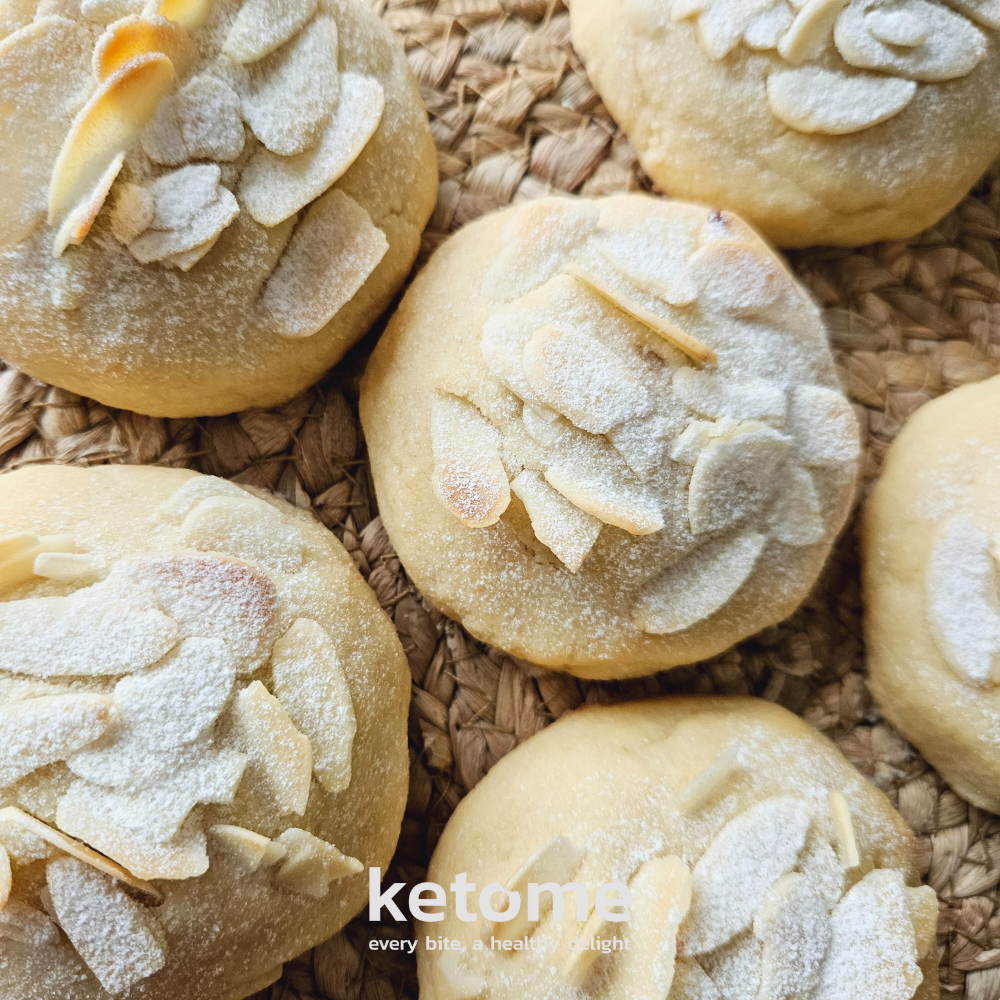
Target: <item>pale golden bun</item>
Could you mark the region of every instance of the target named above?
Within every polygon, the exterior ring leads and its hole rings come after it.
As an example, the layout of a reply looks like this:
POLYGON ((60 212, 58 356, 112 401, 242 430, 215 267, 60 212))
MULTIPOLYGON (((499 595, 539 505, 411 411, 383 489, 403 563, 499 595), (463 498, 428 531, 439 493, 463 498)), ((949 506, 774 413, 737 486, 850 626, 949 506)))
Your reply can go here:
POLYGON ((688 203, 631 195, 598 200, 551 198, 504 210, 464 228, 439 249, 409 289, 368 364, 359 407, 383 521, 407 571, 429 600, 480 639, 530 661, 590 678, 636 676, 710 657, 792 612, 810 589, 850 508, 858 454, 856 417, 840 390, 819 311, 782 260, 739 218, 688 203))
POLYGON ((271 495, 186 471, 120 465, 88 469, 48 466, 24 469, 0 478, 0 582, 0 708, 6 737, 0 755, 0 863, 12 863, 10 897, 0 914, 0 995, 14 999, 104 1000, 125 990, 152 1000, 238 1000, 277 979, 283 963, 336 932, 361 908, 367 896, 367 865, 386 867, 395 847, 406 797, 408 670, 395 630, 339 541, 306 513, 271 495))

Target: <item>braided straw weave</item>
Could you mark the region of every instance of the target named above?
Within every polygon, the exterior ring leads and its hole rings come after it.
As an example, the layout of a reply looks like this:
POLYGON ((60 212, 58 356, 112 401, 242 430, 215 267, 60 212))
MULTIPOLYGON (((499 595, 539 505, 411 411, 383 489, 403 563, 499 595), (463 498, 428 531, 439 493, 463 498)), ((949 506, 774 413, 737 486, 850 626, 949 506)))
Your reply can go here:
MULTIPOLYGON (((505 752, 578 705, 671 692, 753 693, 795 710, 836 741, 848 758, 887 795, 918 834, 920 872, 940 896, 938 933, 943 997, 1000 1000, 1000 820, 965 803, 880 717, 865 684, 854 530, 848 528, 812 595, 793 617, 707 663, 628 683, 590 683, 535 668, 482 645, 423 601, 405 575, 379 520, 355 407, 358 380, 377 329, 324 382, 280 409, 202 420, 161 420, 113 410, 6 369, 0 372, 0 469, 35 463, 142 463, 186 467, 271 489, 313 513, 342 539, 398 629, 412 672, 409 801, 390 881, 419 882, 443 826, 460 799, 505 752)), ((373 0, 404 46, 430 112, 441 177, 438 205, 424 239, 424 258, 453 230, 492 209, 555 189, 597 195, 651 186, 588 80, 570 44, 568 14, 559 0, 373 0)), ((861 421, 865 446, 862 493, 871 486, 889 443, 915 408, 948 389, 994 375, 1000 367, 1000 164, 951 215, 919 238, 855 250, 809 250, 792 255, 793 266, 824 307, 843 379, 861 421)), ((368 950, 370 937, 411 937, 408 925, 373 926, 360 916, 344 931, 286 966, 283 978, 251 1000, 390 1000, 417 995, 415 962, 398 952, 368 950)))

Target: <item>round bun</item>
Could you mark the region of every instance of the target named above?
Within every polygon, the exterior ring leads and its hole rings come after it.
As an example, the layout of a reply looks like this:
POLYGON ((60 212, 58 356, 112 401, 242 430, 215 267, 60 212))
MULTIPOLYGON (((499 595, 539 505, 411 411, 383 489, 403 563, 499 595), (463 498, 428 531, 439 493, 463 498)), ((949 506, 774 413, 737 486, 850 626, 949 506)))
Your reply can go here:
POLYGON ((128 994, 154 1000, 239 1000, 279 978, 282 963, 336 932, 362 907, 367 894, 366 866, 386 866, 394 849, 406 800, 408 669, 394 629, 339 541, 306 513, 266 493, 186 471, 118 466, 84 469, 51 466, 25 469, 0 478, 0 726, 0 870, 13 876, 0 878, 0 995, 21 1000, 100 1000, 128 994))
POLYGON ((1000 377, 964 386, 918 409, 889 449, 878 481, 861 520, 864 624, 870 687, 884 714, 962 797, 991 812, 1000 812, 1000 758, 997 753, 996 721, 1000 708, 1000 597, 996 564, 1000 534, 1000 377))
POLYGON ((112 405, 162 417, 202 416, 280 404, 310 386, 360 338, 389 303, 411 269, 437 190, 436 158, 423 105, 404 54, 364 0, 147 0, 63 0, 35 5, 15 4, 0 46, 0 101, 10 110, 0 124, 0 357, 39 379, 112 405))
POLYGON ((372 356, 362 386, 361 411, 382 518, 404 566, 428 599, 479 638, 529 661, 594 679, 633 676, 710 657, 792 612, 812 585, 852 502, 858 450, 856 420, 838 385, 819 312, 787 268, 751 229, 734 216, 683 203, 632 195, 597 201, 551 198, 506 210, 464 228, 438 251, 411 287, 372 356))
MULTIPOLYGON (((419 950, 420 995, 443 999, 671 997, 680 1000, 727 997, 808 997, 817 1000, 937 998, 936 894, 915 875, 913 836, 883 794, 860 775, 824 737, 781 707, 750 698, 674 698, 583 709, 556 722, 503 758, 457 807, 432 857, 427 879, 447 888, 461 872, 475 885, 470 911, 489 886, 495 913, 509 909, 512 890, 520 893, 519 915, 509 921, 462 922, 450 905, 442 922, 418 924, 417 938, 450 939, 450 950, 419 950), (562 921, 553 912, 550 892, 542 892, 535 921, 527 911, 529 886, 581 884, 584 922, 571 889, 564 893, 562 921), (627 886, 631 896, 627 921, 602 919, 600 889, 611 883, 627 886)), ((605 889, 603 899, 614 902, 614 890, 605 889)))
POLYGON ((741 213, 779 246, 852 245, 913 236, 952 209, 1000 152, 1000 6, 993 0, 848 0, 738 2, 728 0, 572 0, 572 38, 605 105, 630 138, 646 171, 666 194, 700 200, 741 213))

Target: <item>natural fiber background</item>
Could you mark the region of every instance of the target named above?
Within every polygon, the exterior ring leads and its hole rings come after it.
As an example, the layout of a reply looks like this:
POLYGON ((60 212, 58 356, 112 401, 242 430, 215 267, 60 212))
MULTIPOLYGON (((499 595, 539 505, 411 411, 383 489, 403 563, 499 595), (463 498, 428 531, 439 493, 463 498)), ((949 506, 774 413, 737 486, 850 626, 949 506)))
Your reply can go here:
MULTIPOLYGON (((160 420, 112 410, 8 370, 0 371, 0 469, 35 463, 145 463, 187 467, 274 490, 319 517, 343 540, 398 628, 412 671, 410 802, 390 879, 419 881, 442 828, 458 801, 503 754, 579 704, 677 691, 757 694, 795 710, 836 741, 845 754, 886 793, 918 834, 921 872, 940 896, 939 937, 943 996, 1000 1000, 1000 819, 969 806, 944 785, 918 754, 882 722, 865 686, 854 532, 848 529, 816 590, 793 617, 710 662, 627 684, 585 683, 526 665, 473 641, 461 628, 426 605, 408 580, 379 521, 355 407, 358 379, 377 329, 324 382, 279 410, 200 420, 160 420)), ((625 140, 603 108, 570 44, 568 15, 560 0, 376 0, 376 9, 397 33, 422 86, 439 152, 440 197, 423 244, 428 254, 454 229, 492 209, 555 189, 597 195, 649 186, 625 140)), ((958 385, 987 378, 1000 370, 1000 170, 995 168, 953 214, 915 240, 847 251, 817 249, 793 254, 792 265, 825 307, 846 390, 856 405, 865 438, 864 489, 871 486, 887 446, 909 414, 926 401, 958 385)), ((252 1000, 384 1000, 417 996, 415 962, 396 953, 368 951, 370 936, 411 936, 410 926, 371 926, 360 916, 345 931, 286 966, 284 978, 252 1000)))

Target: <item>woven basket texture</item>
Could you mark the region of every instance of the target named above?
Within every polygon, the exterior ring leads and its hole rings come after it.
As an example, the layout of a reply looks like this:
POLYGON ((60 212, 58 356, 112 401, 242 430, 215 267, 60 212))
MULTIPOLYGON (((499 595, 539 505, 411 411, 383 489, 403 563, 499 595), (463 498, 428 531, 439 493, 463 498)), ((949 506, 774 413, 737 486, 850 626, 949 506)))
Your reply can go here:
MULTIPOLYGON (((421 881, 436 841, 455 806, 501 756, 566 712, 581 705, 675 692, 754 694, 791 708, 833 739, 850 760, 884 792, 917 833, 920 872, 940 897, 938 936, 943 997, 1000 1000, 1000 819, 967 804, 882 719, 866 688, 854 527, 847 528, 813 593, 793 616, 709 662, 626 683, 587 683, 525 664, 480 643, 427 604, 409 581, 379 520, 356 410, 358 381, 378 327, 321 384, 279 409, 207 419, 162 420, 107 408, 6 368, 0 372, 0 470, 36 463, 140 463, 185 467, 270 489, 312 512, 342 540, 397 627, 412 673, 409 800, 390 881, 421 881)), ((396 34, 422 87, 438 149, 439 201, 424 238, 422 261, 456 228, 496 208, 557 190, 593 195, 651 188, 627 141, 607 114, 571 46, 568 13, 560 0, 372 0, 396 34)), ((793 267, 824 308, 844 385, 859 415, 865 447, 861 498, 876 479, 886 448, 910 414, 936 395, 1000 371, 1000 163, 948 217, 916 239, 849 250, 811 249, 789 255, 793 267)), ((371 925, 363 915, 336 936, 285 966, 283 978, 251 1000, 387 1000, 417 996, 415 962, 397 952, 368 950, 371 937, 410 937, 409 925, 371 925)))

